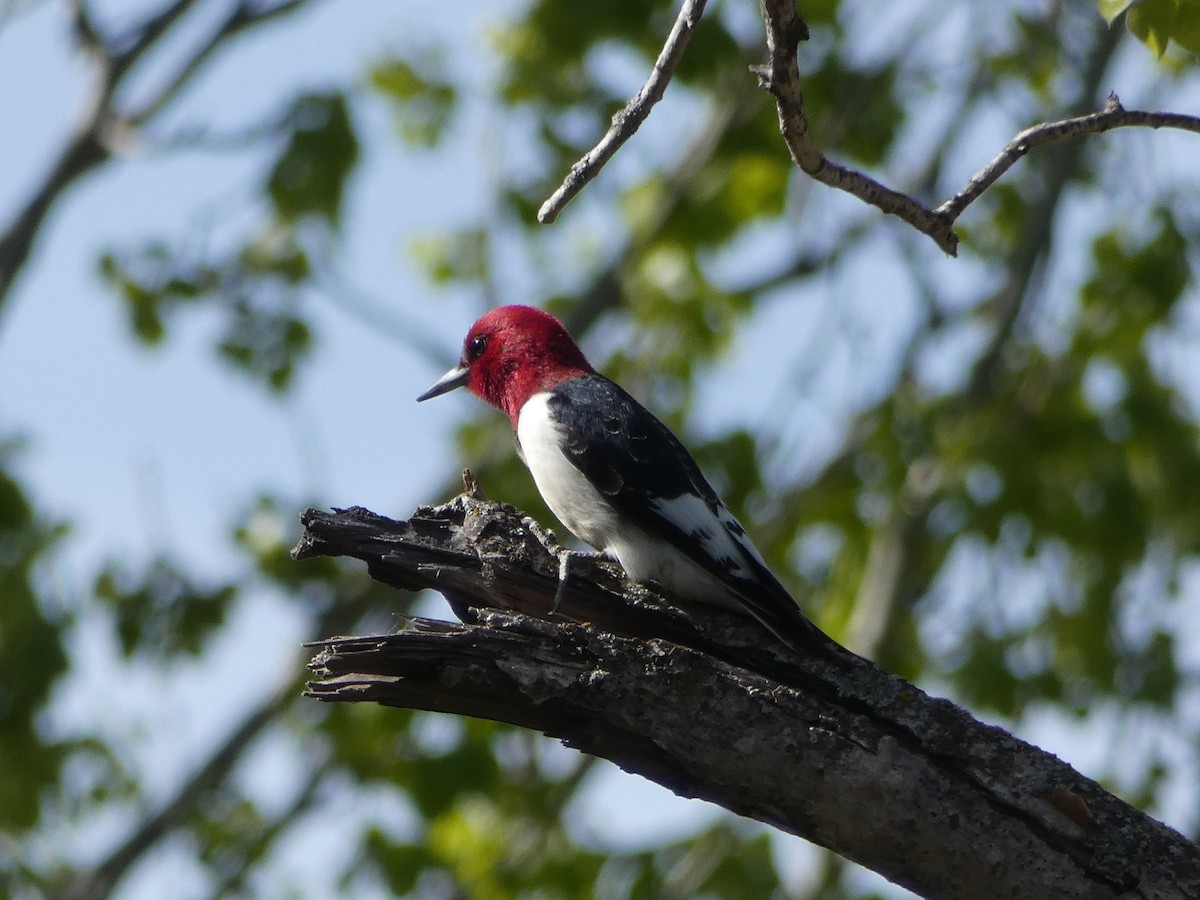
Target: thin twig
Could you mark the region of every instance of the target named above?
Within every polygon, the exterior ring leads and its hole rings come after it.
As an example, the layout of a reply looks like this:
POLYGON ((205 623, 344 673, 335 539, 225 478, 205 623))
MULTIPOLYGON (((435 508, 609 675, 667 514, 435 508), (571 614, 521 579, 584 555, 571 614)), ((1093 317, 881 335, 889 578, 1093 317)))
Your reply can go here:
POLYGON ((193 53, 172 77, 166 81, 156 94, 138 110, 125 116, 129 125, 136 128, 155 115, 178 95, 217 50, 227 46, 229 39, 241 32, 255 27, 277 17, 291 13, 304 4, 308 0, 285 0, 273 6, 260 9, 245 0, 227 14, 226 18, 211 34, 206 42, 197 49, 193 53))
POLYGON ((684 0, 681 10, 647 81, 635 96, 613 117, 611 126, 598 144, 573 165, 562 184, 542 206, 537 215, 539 222, 546 224, 552 223, 568 202, 590 181, 594 178, 603 166, 636 131, 649 114, 650 110, 662 97, 705 7, 706 0, 684 0))
POLYGON ((760 0, 766 28, 769 63, 753 69, 761 83, 776 99, 781 131, 795 163, 814 180, 847 192, 901 219, 928 236, 950 256, 956 255, 958 237, 952 226, 964 210, 1032 148, 1131 126, 1178 129, 1200 133, 1200 117, 1168 112, 1125 110, 1113 94, 1102 111, 1036 125, 1021 132, 959 192, 934 210, 909 195, 887 187, 860 172, 830 161, 817 147, 810 134, 801 88, 797 59, 798 45, 808 37, 807 26, 795 10, 794 0, 760 0))
POLYGON ((1000 153, 969 181, 965 187, 935 210, 935 214, 948 216, 954 219, 1023 156, 1035 147, 1072 140, 1086 135, 1097 134, 1123 127, 1171 128, 1200 133, 1200 117, 1159 111, 1125 110, 1116 93, 1109 93, 1105 107, 1101 111, 1053 122, 1036 125, 1026 129, 1013 138, 1000 153))

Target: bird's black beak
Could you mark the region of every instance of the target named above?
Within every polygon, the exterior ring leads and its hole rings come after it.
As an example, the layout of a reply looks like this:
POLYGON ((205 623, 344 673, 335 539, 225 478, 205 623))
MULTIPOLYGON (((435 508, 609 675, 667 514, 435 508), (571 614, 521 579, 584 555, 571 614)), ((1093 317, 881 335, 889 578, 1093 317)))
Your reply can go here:
POLYGON ((452 369, 440 378, 426 391, 417 398, 417 402, 422 402, 466 385, 470 372, 469 366, 461 365, 452 369))

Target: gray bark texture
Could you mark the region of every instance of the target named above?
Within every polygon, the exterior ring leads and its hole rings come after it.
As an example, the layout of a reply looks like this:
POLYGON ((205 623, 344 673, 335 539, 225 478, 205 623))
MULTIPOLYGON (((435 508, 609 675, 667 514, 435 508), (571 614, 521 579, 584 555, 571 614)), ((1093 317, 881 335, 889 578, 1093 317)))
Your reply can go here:
POLYGON ((308 694, 324 701, 363 702, 481 717, 537 730, 689 797, 699 797, 820 844, 928 898, 1200 898, 1200 847, 1114 796, 1058 759, 826 641, 800 657, 750 619, 705 608, 693 616, 624 578, 616 565, 588 560, 575 562, 559 613, 551 613, 559 564, 531 522, 511 506, 483 499, 471 484, 467 492, 440 507, 421 507, 408 521, 393 521, 360 508, 330 513, 309 509, 301 517, 306 530, 293 556, 350 556, 366 561, 371 577, 400 589, 432 588, 446 596, 462 623, 415 618, 400 633, 319 641, 308 694))

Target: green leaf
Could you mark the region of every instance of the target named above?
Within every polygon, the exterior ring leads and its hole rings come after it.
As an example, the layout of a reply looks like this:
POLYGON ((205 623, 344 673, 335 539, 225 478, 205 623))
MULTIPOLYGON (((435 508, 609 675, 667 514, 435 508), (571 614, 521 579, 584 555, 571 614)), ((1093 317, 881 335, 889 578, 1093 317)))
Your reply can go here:
POLYGON ((1180 0, 1172 38, 1180 46, 1193 54, 1200 55, 1200 0, 1180 0))
POLYGON ((1112 24, 1116 18, 1132 4, 1135 0, 1097 0, 1097 4, 1100 12, 1108 24, 1112 24))
POLYGON ((58 779, 66 757, 66 744, 43 737, 40 715, 69 664, 63 640, 68 620, 46 614, 43 593, 45 577, 39 573, 64 530, 41 520, 22 486, 8 470, 12 449, 0 444, 0 672, 0 830, 10 834, 32 827, 38 820, 43 799, 58 779))
POLYGON ((1159 58, 1163 56, 1174 33, 1178 11, 1177 0, 1138 0, 1129 10, 1126 19, 1129 30, 1140 40, 1159 58))
POLYGON ((369 72, 370 84, 391 101, 395 110, 397 131, 407 145, 428 148, 435 146, 443 138, 456 107, 457 92, 454 86, 442 73, 443 63, 439 57, 429 55, 415 63, 398 58, 376 63, 369 72))
POLYGON ((197 655, 205 648, 208 640, 225 621, 225 616, 239 592, 232 583, 203 588, 167 559, 158 557, 142 572, 135 574, 116 564, 111 564, 101 571, 94 584, 94 596, 110 608, 123 653, 127 656, 142 655, 166 659, 179 654, 197 655))
POLYGON ((280 221, 290 222, 308 217, 320 218, 335 229, 340 223, 345 188, 358 160, 359 147, 345 98, 341 93, 303 95, 295 101, 286 118, 291 130, 290 138, 272 168, 265 187, 280 221))

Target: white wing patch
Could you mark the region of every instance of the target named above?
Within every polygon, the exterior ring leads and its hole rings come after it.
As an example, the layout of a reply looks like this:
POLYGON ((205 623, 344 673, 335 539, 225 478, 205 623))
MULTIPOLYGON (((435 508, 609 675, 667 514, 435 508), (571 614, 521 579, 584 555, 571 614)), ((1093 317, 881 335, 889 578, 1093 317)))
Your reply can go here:
POLYGON ((653 501, 652 506, 657 514, 673 524, 698 544, 704 554, 718 561, 735 577, 753 579, 754 574, 747 564, 747 556, 765 567, 765 563, 755 547, 749 540, 744 529, 722 502, 718 503, 715 515, 708 503, 698 495, 682 495, 675 498, 653 501))

